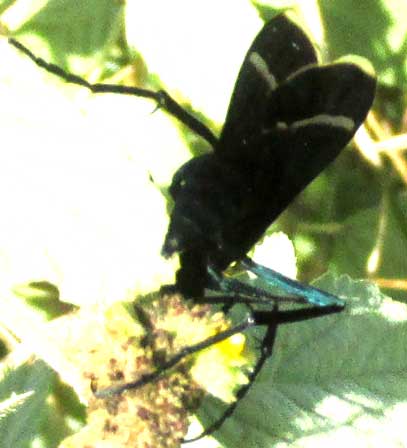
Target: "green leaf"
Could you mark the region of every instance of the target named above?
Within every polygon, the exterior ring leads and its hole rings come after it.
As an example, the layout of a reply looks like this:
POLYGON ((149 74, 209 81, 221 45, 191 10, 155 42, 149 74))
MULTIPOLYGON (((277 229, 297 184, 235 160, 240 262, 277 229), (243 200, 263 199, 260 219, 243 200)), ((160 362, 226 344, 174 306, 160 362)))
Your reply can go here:
MULTIPOLYGON (((404 374, 407 367, 406 323, 407 319, 407 307, 381 294, 378 288, 367 282, 351 280, 347 275, 334 280, 332 276, 326 276, 318 282, 318 286, 347 299, 346 312, 301 323, 290 324, 280 328, 273 356, 263 370, 249 394, 239 405, 233 417, 229 419, 215 436, 226 447, 245 446, 256 447, 302 447, 351 446, 376 448, 402 446, 405 441, 405 430, 402 424, 407 403, 407 380, 404 374)), ((213 401, 201 414, 204 426, 220 412, 213 401)))
POLYGON ((407 66, 406 62, 407 34, 405 24, 405 18, 407 14, 407 3, 403 0, 388 1, 366 0, 358 3, 351 0, 336 1, 326 0, 319 0, 320 6, 325 25, 326 38, 330 53, 335 58, 351 52, 366 57, 372 62, 378 73, 380 81, 390 85, 405 88, 407 84, 407 66))
POLYGON ((0 420, 6 416, 16 411, 17 408, 23 404, 25 400, 33 394, 33 390, 28 392, 18 394, 12 393, 8 399, 3 400, 0 404, 0 420))
POLYGON ((55 375, 49 367, 43 361, 36 361, 36 362, 24 364, 16 369, 7 373, 0 383, 0 401, 10 397, 10 393, 23 394, 31 391, 33 393, 16 408, 14 412, 9 413, 0 419, 0 434, 1 446, 5 448, 27 448, 28 444, 32 441, 37 434, 39 428, 46 416, 46 399, 49 393, 50 388, 54 381, 55 375))
MULTIPOLYGON (((377 248, 378 257, 374 269, 374 276, 382 278, 395 279, 404 278, 406 268, 405 255, 407 251, 405 224, 406 220, 403 216, 404 197, 397 198, 397 194, 392 194, 393 200, 386 200, 386 206, 379 209, 371 208, 360 210, 347 218, 343 224, 343 230, 336 235, 333 254, 335 268, 342 273, 346 271, 349 275, 362 277, 367 276, 368 266, 367 261, 377 248)), ((402 290, 395 298, 405 301, 405 294, 402 290)))
POLYGON ((40 38, 49 48, 49 59, 65 68, 72 67, 72 56, 77 57, 74 69, 78 75, 85 74, 94 64, 95 55, 101 56, 108 48, 108 46, 117 40, 121 31, 122 5, 118 2, 107 0, 90 0, 75 2, 68 0, 50 0, 44 3, 39 10, 37 4, 26 5, 26 14, 30 14, 30 18, 18 29, 18 35, 34 35, 36 39, 40 38))

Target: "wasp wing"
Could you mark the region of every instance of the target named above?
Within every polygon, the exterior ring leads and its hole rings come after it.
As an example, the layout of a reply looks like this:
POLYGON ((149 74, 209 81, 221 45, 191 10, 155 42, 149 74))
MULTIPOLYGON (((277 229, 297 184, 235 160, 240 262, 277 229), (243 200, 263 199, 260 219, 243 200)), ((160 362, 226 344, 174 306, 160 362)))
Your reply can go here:
POLYGON ((225 123, 220 137, 220 141, 215 150, 219 153, 226 153, 231 157, 241 142, 256 134, 259 128, 259 121, 263 120, 267 105, 272 90, 283 81, 301 68, 311 64, 316 64, 317 59, 314 47, 304 32, 284 15, 279 15, 266 23, 253 42, 247 53, 239 73, 237 79, 230 103, 225 123))
MULTIPOLYGON (((224 228, 223 237, 227 246, 235 248, 234 258, 238 247, 241 257, 253 246, 271 223, 290 203, 327 165, 333 161, 352 137, 365 118, 373 102, 376 82, 374 77, 355 64, 338 63, 324 66, 308 66, 291 75, 270 94, 263 116, 257 121, 257 130, 238 143, 229 151, 220 152, 219 157, 227 164, 232 164, 242 173, 241 178, 246 185, 247 194, 244 202, 245 206, 240 210, 239 217, 234 217, 233 228, 224 228)), ((233 260, 227 256, 223 263, 225 266, 233 260)))

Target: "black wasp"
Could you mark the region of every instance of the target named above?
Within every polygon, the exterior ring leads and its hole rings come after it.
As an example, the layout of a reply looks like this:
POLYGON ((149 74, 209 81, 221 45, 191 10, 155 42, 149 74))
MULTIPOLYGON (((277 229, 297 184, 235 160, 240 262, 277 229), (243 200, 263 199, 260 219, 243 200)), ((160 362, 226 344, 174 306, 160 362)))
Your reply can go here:
POLYGON ((213 152, 194 158, 179 168, 173 178, 169 191, 175 203, 162 250, 163 257, 179 254, 181 267, 177 273, 176 287, 186 297, 210 302, 223 301, 231 305, 243 302, 251 307, 246 319, 233 327, 196 345, 187 347, 164 364, 160 370, 144 376, 133 382, 97 391, 96 396, 103 397, 141 386, 155 379, 188 355, 255 325, 264 325, 267 329, 261 345, 261 354, 249 378, 250 382, 238 391, 236 400, 223 415, 194 440, 215 431, 234 410, 239 400, 245 396, 267 358, 271 355, 278 325, 312 318, 343 310, 344 303, 341 299, 311 286, 303 285, 254 262, 245 255, 259 239, 268 227, 301 191, 329 164, 336 158, 365 119, 374 99, 376 82, 374 77, 355 64, 342 62, 319 66, 313 45, 303 31, 284 15, 278 15, 264 25, 247 52, 238 76, 223 129, 218 138, 203 124, 179 105, 165 92, 108 84, 93 84, 37 57, 13 38, 9 42, 22 51, 37 64, 68 82, 83 86, 94 92, 109 92, 133 95, 151 99, 207 141, 213 148, 213 152), (289 297, 278 297, 265 290, 223 276, 222 272, 235 260, 273 286, 278 286, 289 297), (314 306, 293 310, 280 310, 277 303, 289 300, 314 306), (269 309, 256 309, 257 303, 269 303, 269 309))

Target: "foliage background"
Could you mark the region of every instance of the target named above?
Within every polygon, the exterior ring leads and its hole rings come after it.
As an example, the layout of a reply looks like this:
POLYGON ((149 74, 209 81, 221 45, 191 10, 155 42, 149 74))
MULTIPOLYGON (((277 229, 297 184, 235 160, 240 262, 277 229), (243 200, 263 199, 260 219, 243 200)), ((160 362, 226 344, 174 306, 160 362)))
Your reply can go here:
MULTIPOLYGON (((243 407, 219 434, 219 441, 228 447, 244 440, 251 446, 317 446, 333 440, 364 446, 401 446, 407 437, 399 418, 406 405, 405 355, 403 349, 406 340, 405 309, 407 281, 406 133, 407 35, 403 18, 407 16, 406 1, 374 0, 267 1, 251 2, 245 0, 167 1, 56 0, 0 2, 1 26, 40 56, 88 79, 166 89, 180 102, 194 110, 214 131, 220 131, 237 71, 250 42, 263 21, 288 7, 309 31, 326 61, 351 53, 367 58, 376 69, 379 81, 374 113, 356 140, 288 209, 269 230, 282 230, 291 236, 296 250, 299 279, 309 281, 325 271, 373 281, 398 303, 387 300, 374 287, 329 276, 324 285, 327 289, 359 300, 348 322, 329 320, 332 331, 327 335, 315 322, 282 332, 276 357, 243 407), (312 353, 320 353, 315 364, 307 365, 312 353), (328 401, 333 407, 336 421, 326 409, 328 401), (323 383, 323 393, 312 388, 312 384, 323 383), (326 368, 339 361, 338 371, 326 368)), ((67 86, 40 70, 2 39, 0 79, 1 104, 0 197, 2 212, 0 239, 1 292, 0 317, 4 379, 0 385, 1 401, 30 390, 36 393, 10 407, 0 426, 2 446, 53 447, 84 424, 84 410, 73 391, 58 379, 62 367, 47 324, 75 309, 130 300, 172 281, 176 260, 165 262, 159 255, 168 220, 165 190, 176 168, 192 156, 208 150, 207 146, 184 128, 145 100, 114 95, 94 96, 74 86, 67 86), (21 365, 34 354, 47 361, 21 365)), ((284 253, 274 247, 263 262, 282 271, 295 270, 292 261, 284 262, 284 253)), ((86 329, 86 320, 77 324, 86 329)))

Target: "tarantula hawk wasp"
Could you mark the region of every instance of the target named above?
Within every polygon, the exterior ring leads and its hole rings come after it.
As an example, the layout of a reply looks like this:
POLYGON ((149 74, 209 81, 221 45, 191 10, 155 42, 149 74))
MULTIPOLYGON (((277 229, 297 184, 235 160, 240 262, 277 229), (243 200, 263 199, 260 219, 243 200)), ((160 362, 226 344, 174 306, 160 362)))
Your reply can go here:
POLYGON ((187 441, 196 440, 217 430, 234 411, 239 401, 246 395, 266 360, 271 356, 278 325, 301 321, 341 311, 345 304, 343 300, 319 289, 299 283, 254 262, 245 255, 265 232, 268 227, 301 191, 327 166, 334 160, 351 139, 365 119, 374 99, 376 82, 374 77, 355 64, 342 62, 319 66, 313 45, 301 29, 282 14, 267 22, 254 40, 245 57, 237 79, 225 122, 219 138, 201 122, 170 97, 166 92, 101 83, 91 84, 83 79, 39 58, 13 38, 8 41, 41 67, 68 82, 85 87, 95 93, 119 93, 150 99, 209 143, 214 151, 194 158, 179 168, 172 179, 170 190, 174 206, 162 250, 164 258, 178 253, 181 267, 177 273, 176 288, 187 298, 232 304, 243 303, 249 306, 249 313, 242 322, 197 344, 185 348, 155 371, 132 382, 95 391, 96 397, 105 397, 143 386, 159 377, 186 357, 253 326, 266 326, 257 362, 249 376, 249 382, 237 392, 236 399, 221 416, 198 436, 187 441), (270 285, 279 287, 288 297, 277 296, 263 289, 223 276, 222 272, 234 261, 239 261, 243 268, 259 276, 270 285), (286 301, 308 304, 312 307, 289 310, 279 309, 278 304, 286 301), (268 309, 256 309, 257 304, 268 304, 268 309), (207 291, 218 293, 212 297, 207 291))

